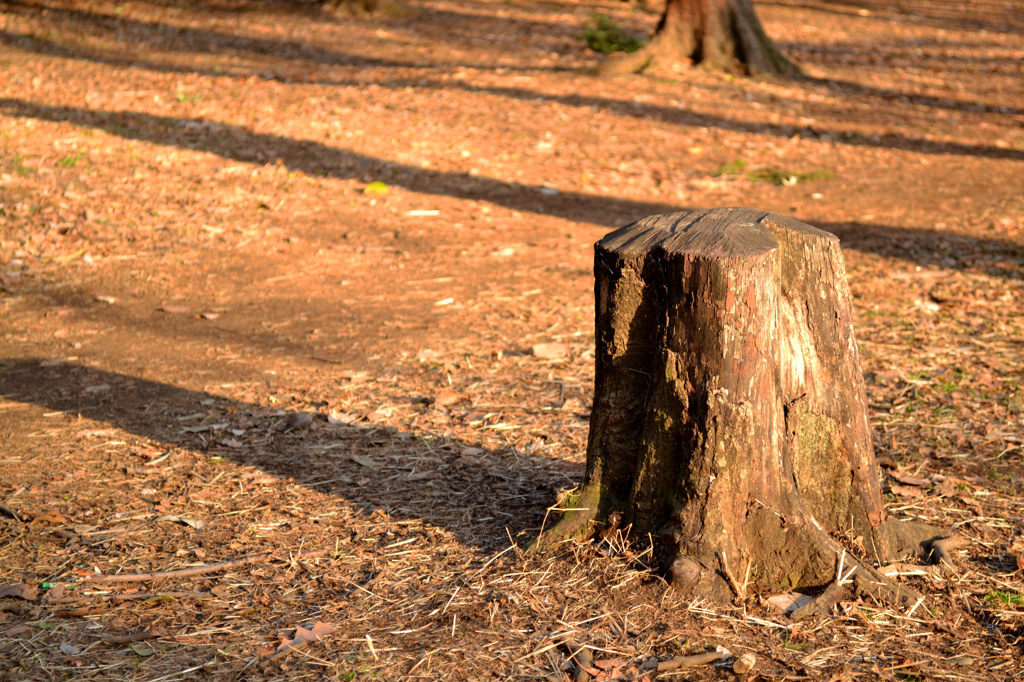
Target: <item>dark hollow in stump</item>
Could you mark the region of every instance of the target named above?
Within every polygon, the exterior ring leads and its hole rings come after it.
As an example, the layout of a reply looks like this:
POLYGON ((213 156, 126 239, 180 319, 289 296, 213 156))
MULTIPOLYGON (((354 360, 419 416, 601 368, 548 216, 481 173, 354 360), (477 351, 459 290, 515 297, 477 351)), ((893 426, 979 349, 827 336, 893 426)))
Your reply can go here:
POLYGON ((839 241, 834 235, 788 218, 741 207, 648 217, 611 233, 596 245, 596 382, 584 486, 561 505, 568 510, 540 542, 593 532, 617 514, 638 538, 652 534, 660 561, 678 589, 719 599, 748 592, 834 585, 841 555, 852 584, 855 577, 901 603, 915 595, 849 555, 835 537, 845 537, 859 556, 886 562, 940 535, 935 528, 886 518, 871 441, 864 384, 853 333, 851 307, 839 241))

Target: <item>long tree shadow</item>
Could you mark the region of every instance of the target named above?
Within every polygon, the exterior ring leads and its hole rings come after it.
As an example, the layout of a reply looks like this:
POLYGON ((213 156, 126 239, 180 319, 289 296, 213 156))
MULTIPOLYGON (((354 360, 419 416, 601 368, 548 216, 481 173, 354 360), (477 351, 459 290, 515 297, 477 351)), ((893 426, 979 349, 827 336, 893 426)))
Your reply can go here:
MULTIPOLYGON (((328 49, 293 40, 263 38, 207 29, 137 20, 78 9, 64 9, 52 11, 46 21, 71 29, 81 25, 104 34, 103 44, 126 44, 123 48, 73 46, 50 37, 0 31, 0 43, 28 51, 125 67, 140 67, 156 71, 224 76, 217 68, 167 62, 144 56, 147 50, 176 52, 184 54, 232 55, 302 61, 312 65, 391 68, 427 70, 445 66, 492 70, 497 67, 463 61, 449 64, 383 59, 328 49)), ((748 131, 790 138, 797 131, 790 126, 753 124, 689 111, 586 96, 557 97, 516 88, 476 87, 458 82, 424 82, 421 78, 374 79, 380 85, 394 88, 425 87, 487 92, 515 98, 534 100, 541 96, 572 106, 602 106, 628 116, 650 118, 696 126, 748 131)), ((1021 115, 1024 111, 1019 106, 986 104, 870 87, 846 81, 810 79, 814 83, 834 86, 845 95, 877 97, 886 100, 955 111, 1021 115)), ((935 143, 923 139, 891 134, 875 140, 848 131, 817 131, 851 144, 896 148, 925 153, 947 153, 1022 159, 1021 153, 992 147, 935 143)), ((506 20, 496 29, 493 18, 470 15, 446 16, 452 13, 435 9, 410 26, 423 33, 435 23, 449 35, 453 26, 470 25, 459 29, 471 36, 509 32, 506 20), (483 21, 493 25, 480 26, 483 21)), ((258 75, 272 79, 334 85, 359 85, 367 80, 363 76, 348 78, 292 75, 280 76, 275 68, 258 75)), ((524 25, 516 32, 536 43, 537 36, 550 37, 551 24, 540 22, 517 22, 524 25)), ((859 54, 863 51, 851 46, 831 46, 817 50, 799 45, 799 49, 824 59, 837 53, 859 54)), ((569 71, 563 67, 519 67, 503 64, 504 70, 569 71)), ((231 65, 233 75, 255 75, 255 67, 231 65)), ((39 9, 29 4, 22 4, 26 12, 39 9)))
MULTIPOLYGON (((217 69, 164 63, 143 56, 147 51, 196 55, 230 55, 235 57, 301 61, 309 65, 429 69, 443 66, 439 62, 384 59, 341 51, 335 46, 329 48, 298 40, 267 38, 198 27, 143 20, 82 9, 48 8, 45 22, 56 30, 40 35, 0 31, 0 43, 28 51, 125 67, 138 66, 157 71, 203 73, 207 75, 224 75, 217 69), (82 41, 67 39, 87 31, 97 35, 99 46, 72 45, 82 41)), ((553 23, 532 21, 511 21, 485 15, 466 15, 444 10, 421 12, 415 21, 404 22, 417 32, 442 34, 450 41, 453 35, 465 34, 466 39, 474 39, 480 35, 509 35, 510 43, 521 42, 524 36, 531 36, 531 40, 550 39, 553 23), (452 25, 459 27, 457 34, 452 33, 452 25)), ((17 2, 10 8, 15 12, 34 16, 40 9, 31 3, 17 2)), ((494 69, 494 65, 462 60, 447 65, 485 70, 494 69)), ((530 70, 568 70, 564 68, 529 66, 530 70)), ((525 67, 502 64, 502 69, 515 70, 525 67)), ((299 78, 303 82, 324 82, 315 78, 307 80, 299 78)), ((564 33, 569 34, 573 29, 567 26, 564 33)), ((326 15, 321 21, 332 21, 326 15)))
MULTIPOLYGON (((83 108, 42 105, 18 99, 0 99, 0 109, 10 116, 67 122, 104 131, 125 138, 209 152, 241 162, 262 162, 280 158, 287 168, 316 176, 367 181, 380 179, 419 193, 490 202, 519 211, 555 216, 569 220, 616 227, 647 216, 683 210, 676 205, 564 191, 553 197, 544 187, 509 183, 498 179, 425 169, 412 165, 393 162, 316 142, 251 131, 245 127, 198 119, 167 117, 131 111, 96 111, 83 108)), ((968 238, 936 231, 842 223, 817 225, 844 234, 847 248, 888 255, 917 263, 957 269, 979 270, 1009 278, 1021 278, 1021 246, 1009 240, 968 238)), ((1008 158, 1024 158, 1024 152, 990 148, 1008 158)))
MULTIPOLYGON (((338 496, 366 514, 383 509, 395 520, 416 519, 451 530, 459 541, 487 553, 510 537, 524 539, 536 534, 557 491, 582 475, 582 466, 560 460, 485 449, 449 438, 402 431, 365 422, 344 425, 315 420, 312 426, 288 433, 281 429, 284 418, 277 410, 206 393, 75 364, 49 366, 40 358, 0 361, 0 392, 8 399, 38 405, 49 411, 87 417, 164 446, 187 449, 259 469, 268 474, 338 496)), ((428 405, 420 396, 409 396, 410 403, 424 412, 446 409, 428 405)))
POLYGON ((10 116, 69 122, 81 126, 98 129, 125 138, 210 152, 239 162, 259 162, 278 159, 289 169, 316 176, 367 181, 379 179, 415 192, 491 202, 516 210, 548 215, 613 227, 649 215, 679 210, 670 204, 647 202, 562 191, 554 197, 545 187, 510 183, 491 178, 430 170, 407 164, 389 161, 316 142, 299 140, 272 134, 256 133, 244 127, 197 119, 166 117, 130 111, 96 111, 83 108, 39 105, 21 99, 0 99, 0 109, 10 116))
MULTIPOLYGON (((875 12, 882 16, 889 14, 897 14, 916 24, 931 26, 952 31, 978 31, 985 30, 1010 33, 1024 33, 1024 23, 1021 19, 1020 12, 1008 3, 987 3, 991 7, 999 7, 1001 14, 992 13, 987 17, 966 17, 960 5, 952 3, 937 3, 926 0, 902 0, 896 4, 888 0, 847 0, 842 4, 851 7, 856 7, 875 12)), ((789 8, 800 8, 813 11, 851 16, 851 11, 838 11, 823 3, 796 2, 763 0, 761 4, 789 8)))
POLYGON ((846 95, 869 97, 874 97, 890 102, 907 104, 967 113, 991 113, 1015 115, 1024 115, 1024 107, 1006 106, 912 93, 888 88, 873 87, 850 81, 831 79, 811 79, 812 82, 828 87, 832 87, 846 95))
POLYGON ((67 58, 80 59, 124 67, 139 66, 158 71, 201 73, 209 75, 223 75, 211 69, 198 69, 191 66, 168 64, 140 57, 140 50, 157 50, 189 54, 234 55, 260 57, 272 57, 282 60, 300 60, 324 65, 339 66, 413 68, 429 68, 436 65, 429 63, 417 63, 369 57, 320 48, 293 41, 251 37, 207 29, 181 28, 167 24, 124 19, 80 10, 62 10, 75 19, 64 24, 63 29, 73 28, 75 23, 88 23, 92 29, 100 29, 108 39, 114 41, 124 33, 131 35, 131 43, 119 50, 71 46, 52 37, 17 33, 8 30, 0 31, 0 43, 24 50, 67 58))
POLYGON ((815 226, 836 234, 840 239, 842 248, 901 260, 934 269, 980 273, 1009 280, 1024 280, 1024 244, 1007 239, 985 239, 936 230, 919 229, 849 222, 814 222, 815 226))
MULTIPOLYGON (((1024 151, 987 145, 937 141, 892 132, 877 136, 866 136, 856 131, 803 127, 732 119, 679 108, 636 103, 615 99, 577 94, 557 95, 539 92, 523 88, 495 86, 480 86, 462 82, 440 82, 400 79, 382 83, 387 87, 398 89, 411 86, 444 89, 458 88, 468 92, 487 93, 527 101, 535 101, 540 98, 575 107, 602 108, 623 116, 649 119, 691 127, 712 128, 790 139, 796 134, 812 138, 830 139, 847 145, 901 150, 923 154, 968 156, 1019 161, 1024 161, 1024 151)), ((958 108, 955 103, 950 108, 958 108)))

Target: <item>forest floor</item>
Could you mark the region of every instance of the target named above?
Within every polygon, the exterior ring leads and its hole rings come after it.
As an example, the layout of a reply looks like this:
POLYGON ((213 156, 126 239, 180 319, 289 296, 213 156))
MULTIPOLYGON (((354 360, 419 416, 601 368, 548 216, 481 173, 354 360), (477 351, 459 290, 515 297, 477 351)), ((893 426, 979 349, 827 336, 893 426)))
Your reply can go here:
POLYGON ((14 680, 347 679, 567 679, 571 645, 591 647, 593 679, 728 679, 735 656, 754 654, 753 679, 999 680, 1024 675, 1024 1, 780 0, 756 4, 767 30, 809 75, 801 81, 749 80, 692 70, 610 79, 590 75, 602 56, 587 50, 582 29, 595 8, 638 37, 653 30, 658 10, 605 0, 415 0, 415 15, 390 19, 331 17, 296 3, 4 0, 0 16, 0 678, 14 680), (909 611, 850 597, 824 616, 795 623, 759 595, 729 606, 687 600, 648 568, 645 538, 566 543, 550 554, 523 555, 521 550, 553 516, 557 494, 581 482, 593 383, 593 244, 609 230, 651 214, 733 204, 788 214, 841 236, 889 513, 953 528, 963 539, 955 575, 901 577, 928 599, 909 611), (712 665, 656 673, 649 664, 722 646, 731 654, 712 665), (130 583, 109 576, 190 569, 194 573, 130 583))

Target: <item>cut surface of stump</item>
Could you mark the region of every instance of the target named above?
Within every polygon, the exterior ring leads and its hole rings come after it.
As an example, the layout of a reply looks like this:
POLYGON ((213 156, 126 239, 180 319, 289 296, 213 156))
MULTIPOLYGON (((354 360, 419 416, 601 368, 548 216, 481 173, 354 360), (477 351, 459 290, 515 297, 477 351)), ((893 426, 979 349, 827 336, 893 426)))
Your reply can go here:
MULTIPOLYGON (((649 217, 610 233, 596 245, 596 381, 584 486, 562 505, 570 510, 539 541, 589 534, 616 513, 637 537, 653 536, 659 560, 678 588, 716 598, 754 591, 826 586, 835 582, 840 560, 853 577, 895 594, 896 586, 866 563, 888 561, 940 535, 936 528, 886 519, 872 446, 864 384, 854 337, 848 287, 837 237, 792 219, 752 209, 730 208, 649 217), (836 538, 843 538, 866 562, 855 561, 836 538)), ((913 594, 903 586, 901 602, 913 594)))

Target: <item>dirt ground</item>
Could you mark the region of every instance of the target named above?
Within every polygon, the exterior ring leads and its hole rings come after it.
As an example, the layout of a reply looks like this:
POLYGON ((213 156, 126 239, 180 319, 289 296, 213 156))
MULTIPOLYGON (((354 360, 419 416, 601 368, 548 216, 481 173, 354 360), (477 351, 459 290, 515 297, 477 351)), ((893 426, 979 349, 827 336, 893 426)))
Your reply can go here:
POLYGON ((590 12, 600 10, 637 37, 653 30, 659 7, 600 0, 415 0, 413 16, 389 19, 332 17, 302 3, 8 0, 0 5, 0 678, 9 680, 350 679, 569 679, 573 647, 590 647, 592 679, 729 679, 736 656, 756 656, 748 679, 1020 680, 1024 642, 1024 2, 774 0, 756 4, 767 30, 809 74, 803 81, 745 80, 689 70, 605 80, 587 70, 604 58, 588 50, 581 35, 590 12), (581 480, 593 381, 593 243, 610 229, 651 214, 731 204, 774 210, 839 234, 844 248, 885 491, 892 515, 952 527, 963 539, 955 575, 901 577, 928 600, 907 612, 863 600, 842 601, 826 616, 794 622, 759 595, 728 606, 686 600, 650 570, 647 539, 615 536, 533 557, 520 551, 553 516, 557 495, 581 480), (714 664, 657 672, 650 663, 722 647, 730 654, 714 664), (129 583, 104 577, 190 569, 192 573, 129 583))

